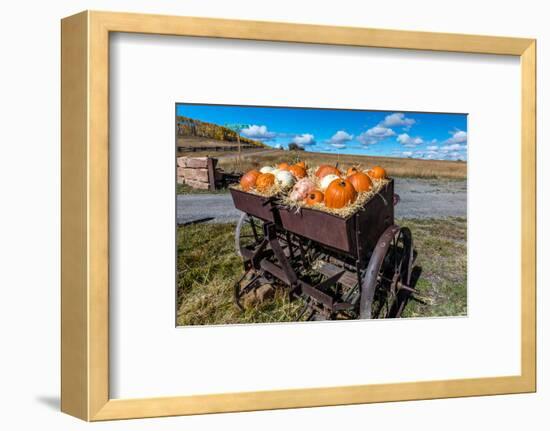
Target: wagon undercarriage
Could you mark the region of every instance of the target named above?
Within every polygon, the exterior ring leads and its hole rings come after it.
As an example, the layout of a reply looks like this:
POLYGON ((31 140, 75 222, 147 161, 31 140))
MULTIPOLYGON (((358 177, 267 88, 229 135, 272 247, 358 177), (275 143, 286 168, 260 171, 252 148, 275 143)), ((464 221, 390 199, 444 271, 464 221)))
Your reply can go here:
POLYGON ((257 204, 263 206, 258 215, 251 213, 248 201, 259 198, 242 192, 232 193, 237 208, 248 208, 239 221, 235 235, 236 250, 243 258, 244 274, 234 285, 234 297, 236 305, 242 309, 241 301, 244 296, 265 284, 276 284, 285 288, 291 301, 301 297, 305 305, 299 315, 299 320, 394 318, 401 316, 408 301, 415 292, 415 285, 421 271, 420 267, 414 265, 416 255, 410 229, 393 225, 393 187, 388 187, 386 199, 382 196, 383 208, 375 222, 362 211, 346 220, 346 228, 339 233, 347 236, 345 243, 326 244, 334 233, 323 230, 339 227, 331 218, 321 219, 322 227, 315 239, 294 233, 302 228, 302 223, 308 223, 311 213, 294 215, 278 205, 276 199, 261 199, 257 204), (298 216, 300 225, 291 220, 298 216), (263 212, 267 206, 269 213, 263 212))

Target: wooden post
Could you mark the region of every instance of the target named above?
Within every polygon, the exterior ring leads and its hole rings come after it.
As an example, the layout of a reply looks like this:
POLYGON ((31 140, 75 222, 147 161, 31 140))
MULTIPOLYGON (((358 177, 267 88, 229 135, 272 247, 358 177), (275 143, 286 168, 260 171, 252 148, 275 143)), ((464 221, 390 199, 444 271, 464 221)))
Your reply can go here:
POLYGON ((208 180, 209 184, 209 188, 212 192, 216 190, 215 167, 216 163, 217 163, 217 159, 214 159, 210 157, 207 158, 208 180))
POLYGON ((238 130, 236 131, 238 146, 238 167, 240 171, 241 169, 241 145, 239 132, 238 130))

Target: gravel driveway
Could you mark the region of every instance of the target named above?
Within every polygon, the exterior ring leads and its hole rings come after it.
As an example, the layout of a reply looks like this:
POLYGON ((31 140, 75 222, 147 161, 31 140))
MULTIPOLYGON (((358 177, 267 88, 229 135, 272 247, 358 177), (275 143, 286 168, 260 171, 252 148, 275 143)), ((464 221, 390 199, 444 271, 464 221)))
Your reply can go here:
MULTIPOLYGON (((418 179, 414 178, 395 178, 395 192, 402 198, 396 208, 395 217, 400 218, 433 218, 456 217, 466 217, 467 211, 467 181, 418 179)), ((230 194, 188 194, 177 196, 177 223, 184 223, 199 219, 212 218, 212 222, 232 222, 237 221, 241 213, 234 206, 230 194)))

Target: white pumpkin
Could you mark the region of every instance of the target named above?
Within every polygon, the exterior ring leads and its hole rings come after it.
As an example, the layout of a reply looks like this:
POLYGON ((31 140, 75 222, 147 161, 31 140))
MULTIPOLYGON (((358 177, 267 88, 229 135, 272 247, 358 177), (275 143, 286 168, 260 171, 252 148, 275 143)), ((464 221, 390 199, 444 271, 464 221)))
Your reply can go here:
POLYGON ((287 188, 291 187, 294 183, 295 179, 293 175, 289 171, 279 170, 275 175, 276 182, 283 188, 287 188))
POLYGON ((336 175, 332 174, 327 174, 329 175, 324 176, 321 181, 320 183, 320 187, 323 191, 327 189, 328 187, 332 182, 333 181, 339 179, 340 177, 336 175))
POLYGON ((303 178, 298 181, 294 186, 292 191, 289 196, 290 199, 294 201, 301 201, 306 198, 309 193, 315 190, 315 184, 311 180, 307 178, 303 178))
POLYGON ((271 166, 265 166, 260 169, 260 173, 274 173, 272 172, 276 169, 271 166))

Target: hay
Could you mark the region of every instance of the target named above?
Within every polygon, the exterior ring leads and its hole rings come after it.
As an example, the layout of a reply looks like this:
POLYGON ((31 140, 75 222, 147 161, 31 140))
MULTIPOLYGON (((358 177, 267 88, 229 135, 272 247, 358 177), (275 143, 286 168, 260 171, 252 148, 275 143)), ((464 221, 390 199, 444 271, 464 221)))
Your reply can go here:
MULTIPOLYGON (((275 184, 265 191, 261 191, 254 188, 245 192, 252 194, 264 197, 271 197, 277 195, 283 195, 291 190, 292 190, 292 186, 287 188, 284 188, 279 184, 276 181, 275 184)), ((237 190, 244 191, 239 183, 235 185, 229 187, 237 190)))
MULTIPOLYGON (((310 206, 306 205, 303 201, 294 201, 289 198, 289 194, 292 190, 292 187, 286 188, 282 188, 279 184, 275 183, 271 188, 263 192, 253 189, 246 192, 264 197, 278 196, 281 204, 285 206, 291 211, 298 213, 304 208, 317 210, 336 215, 343 218, 347 218, 359 210, 363 208, 366 203, 377 195, 380 190, 389 182, 389 179, 371 179, 373 184, 372 190, 358 193, 357 199, 353 203, 338 209, 329 208, 323 203, 317 204, 310 206)), ((307 178, 313 182, 318 190, 320 188, 320 182, 319 178, 315 176, 318 166, 307 168, 307 178)), ((237 190, 243 191, 242 187, 238 184, 231 187, 237 190)), ((366 168, 362 172, 367 173, 366 168)), ((383 199, 381 195, 378 196, 383 199)))

